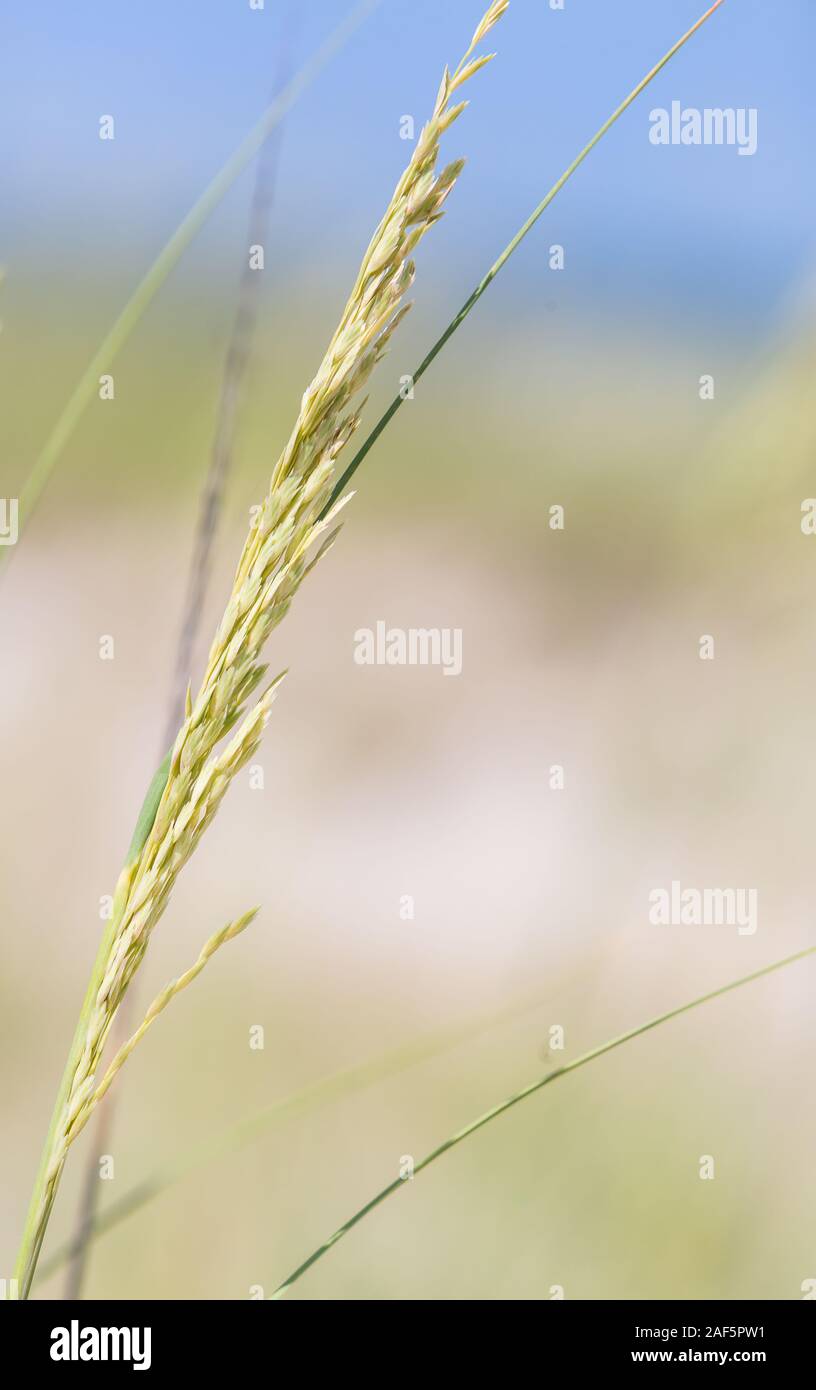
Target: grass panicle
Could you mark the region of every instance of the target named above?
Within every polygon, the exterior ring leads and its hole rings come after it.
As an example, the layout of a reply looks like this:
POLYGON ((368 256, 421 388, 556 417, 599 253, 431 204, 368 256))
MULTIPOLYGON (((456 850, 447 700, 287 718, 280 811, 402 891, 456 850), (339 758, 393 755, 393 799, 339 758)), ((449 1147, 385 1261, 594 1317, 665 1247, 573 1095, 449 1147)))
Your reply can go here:
POLYGON ((257 749, 281 675, 251 704, 268 671, 260 657, 265 641, 286 613, 301 583, 330 547, 337 533, 331 526, 348 497, 330 505, 337 457, 358 428, 363 390, 408 307, 404 298, 414 279, 413 251, 438 219, 463 166, 458 160, 437 173, 440 139, 465 108, 449 101, 482 65, 469 61, 477 41, 488 33, 507 8, 507 0, 493 0, 453 77, 446 68, 433 110, 367 250, 338 327, 313 380, 304 394, 292 433, 272 473, 268 493, 252 523, 197 696, 188 691, 184 720, 169 756, 166 782, 150 823, 161 771, 152 784, 128 861, 117 883, 112 917, 101 944, 58 1095, 30 1205, 16 1270, 22 1296, 27 1298, 58 1185, 71 1144, 97 1102, 96 1077, 113 1020, 181 871, 217 810, 234 776, 257 749))

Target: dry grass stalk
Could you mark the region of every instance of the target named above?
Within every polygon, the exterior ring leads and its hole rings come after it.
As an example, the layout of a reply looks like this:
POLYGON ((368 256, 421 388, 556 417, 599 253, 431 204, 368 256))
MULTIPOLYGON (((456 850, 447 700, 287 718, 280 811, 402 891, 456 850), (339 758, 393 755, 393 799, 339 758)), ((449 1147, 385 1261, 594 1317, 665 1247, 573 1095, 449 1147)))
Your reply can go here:
MULTIPOLYGON (((176 650, 168 711, 161 743, 161 753, 169 748, 185 715, 187 685, 199 634, 226 482, 231 466, 242 390, 251 352, 257 318, 260 280, 249 255, 245 255, 234 319, 225 357, 208 472, 201 493, 181 625, 176 650)), ((79 1298, 87 1264, 89 1243, 99 1196, 98 1155, 109 1147, 116 1096, 96 1117, 96 1132, 89 1147, 72 1255, 65 1283, 65 1299, 71 1302, 79 1298)), ((246 237, 246 247, 266 244, 277 176, 284 122, 276 126, 259 153, 246 237)), ((292 2, 282 42, 272 101, 286 89, 290 65, 289 49, 298 14, 296 0, 292 2)), ((124 1042, 132 1026, 136 991, 130 991, 124 996, 108 1045, 124 1042)))

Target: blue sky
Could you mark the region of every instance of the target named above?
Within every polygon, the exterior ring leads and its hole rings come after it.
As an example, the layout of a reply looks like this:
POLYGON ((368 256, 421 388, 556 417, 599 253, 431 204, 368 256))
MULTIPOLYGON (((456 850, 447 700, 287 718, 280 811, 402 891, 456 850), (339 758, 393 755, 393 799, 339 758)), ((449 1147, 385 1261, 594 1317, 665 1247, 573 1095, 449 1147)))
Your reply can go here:
MULTIPOLYGON (((351 0, 266 0, 264 11, 252 11, 247 0, 37 0, 2 0, 2 158, 6 173, 1 258, 9 265, 47 253, 55 270, 84 257, 103 273, 127 247, 133 269, 144 267, 267 104, 282 34, 294 15, 293 62, 297 66, 351 7, 351 0), (116 142, 98 141, 98 118, 103 113, 116 116, 116 142)), ((617 126, 557 202, 506 278, 506 295, 527 299, 546 282, 546 250, 552 239, 564 242, 587 295, 706 305, 745 327, 774 317, 812 272, 814 237, 812 58, 816 28, 812 0, 729 0, 617 126), (674 101, 693 106, 754 106, 758 112, 759 149, 750 159, 729 148, 656 148, 648 143, 649 110, 674 101)), ((447 153, 468 155, 469 169, 456 195, 456 226, 446 227, 439 254, 468 288, 609 111, 704 7, 704 0, 565 0, 564 11, 550 11, 549 0, 516 0, 492 39, 501 56, 471 84, 472 107, 448 139, 447 153)), ((399 117, 413 113, 419 125, 433 100, 442 65, 459 57, 487 0, 384 0, 287 120, 277 214, 279 242, 294 269, 360 251, 406 158, 399 117)), ((249 185, 245 176, 214 221, 204 246, 232 237, 243 219, 249 185)))

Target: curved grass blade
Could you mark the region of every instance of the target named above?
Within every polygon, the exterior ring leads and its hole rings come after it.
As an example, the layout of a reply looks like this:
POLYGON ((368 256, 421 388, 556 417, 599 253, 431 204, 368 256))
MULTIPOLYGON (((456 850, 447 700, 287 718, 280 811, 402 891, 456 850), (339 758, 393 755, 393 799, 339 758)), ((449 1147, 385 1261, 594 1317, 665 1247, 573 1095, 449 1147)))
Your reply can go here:
MULTIPOLYGON (((220 1159, 240 1151, 269 1134, 290 1117, 309 1112, 315 1105, 358 1093, 413 1066, 438 1057, 500 1025, 515 1021, 545 1006, 547 997, 538 996, 517 1000, 496 1011, 475 1018, 467 1023, 438 1030, 417 1042, 402 1045, 377 1058, 327 1075, 291 1096, 271 1104, 204 1142, 199 1139, 193 1147, 155 1170, 89 1223, 89 1243, 115 1229, 122 1221, 181 1180, 220 1159)), ((38 1266, 35 1283, 47 1278, 76 1254, 83 1236, 77 1234, 38 1266)), ((571 973, 559 991, 580 992, 585 996, 593 987, 602 963, 596 954, 591 963, 571 973)), ((622 950, 628 934, 617 932, 610 938, 616 952, 622 950)), ((100 1107, 99 1115, 102 1120, 108 1112, 108 1106, 100 1107)), ((103 1151, 105 1143, 99 1142, 96 1150, 103 1151)))
MULTIPOLYGON (((153 263, 101 343, 59 416, 22 489, 19 500, 19 530, 21 537, 42 495, 53 470, 87 406, 98 390, 99 376, 106 371, 182 254, 226 192, 260 149, 272 131, 382 0, 359 0, 329 36, 286 85, 192 207, 153 263)), ((0 547, 0 570, 8 562, 15 547, 0 547)))
MULTIPOLYGON (((468 316, 492 282, 551 203, 594 148, 628 108, 667 64, 725 1, 716 1, 671 48, 629 94, 604 123, 552 187, 491 267, 413 373, 412 380, 414 385, 420 380, 442 349, 468 316)), ((398 394, 391 403, 338 480, 326 509, 333 505, 406 398, 404 394, 398 394)))
MULTIPOLYGON (((377 1058, 328 1075, 291 1096, 267 1106, 204 1143, 199 1140, 193 1148, 154 1171, 93 1220, 88 1239, 90 1243, 112 1230, 128 1217, 172 1186, 218 1159, 240 1151, 268 1134, 289 1118, 308 1111, 318 1104, 358 1093, 425 1061, 433 1059, 501 1024, 515 1020, 544 1007, 546 1001, 540 997, 508 1005, 503 1009, 461 1025, 440 1030, 417 1042, 403 1045, 377 1058)), ((78 1235, 54 1251, 38 1268, 35 1282, 42 1282, 76 1254, 81 1239, 78 1235)))
MULTIPOLYGON (((518 1091, 458 1131, 413 1167, 414 1178, 439 1158, 493 1120, 548 1085, 660 1025, 743 986, 816 953, 815 945, 763 967, 752 973, 651 1019, 585 1053, 518 1091)), ((398 1178, 384 1188, 341 1226, 299 1266, 288 1277, 273 1293, 270 1301, 281 1299, 304 1274, 350 1231, 389 1197, 405 1186, 403 1178, 398 1178)))

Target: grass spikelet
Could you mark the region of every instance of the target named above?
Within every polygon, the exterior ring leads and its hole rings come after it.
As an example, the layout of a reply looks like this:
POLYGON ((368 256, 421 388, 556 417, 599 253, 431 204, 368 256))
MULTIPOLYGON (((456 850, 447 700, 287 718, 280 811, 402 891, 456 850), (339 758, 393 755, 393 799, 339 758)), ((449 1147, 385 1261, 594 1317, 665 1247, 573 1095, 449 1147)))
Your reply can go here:
POLYGON ((260 909, 254 908, 212 935, 204 945, 195 963, 182 975, 168 984, 150 1005, 140 1026, 127 1042, 119 1049, 110 1064, 103 1079, 93 1092, 85 1107, 75 1119, 70 1137, 72 1143, 90 1117, 93 1110, 106 1093, 116 1076, 135 1048, 170 1001, 185 989, 201 972, 213 954, 224 944, 244 931, 254 919, 260 909))
POLYGON ((469 48, 462 61, 464 62, 498 22, 509 7, 510 0, 494 0, 477 27, 469 48))

